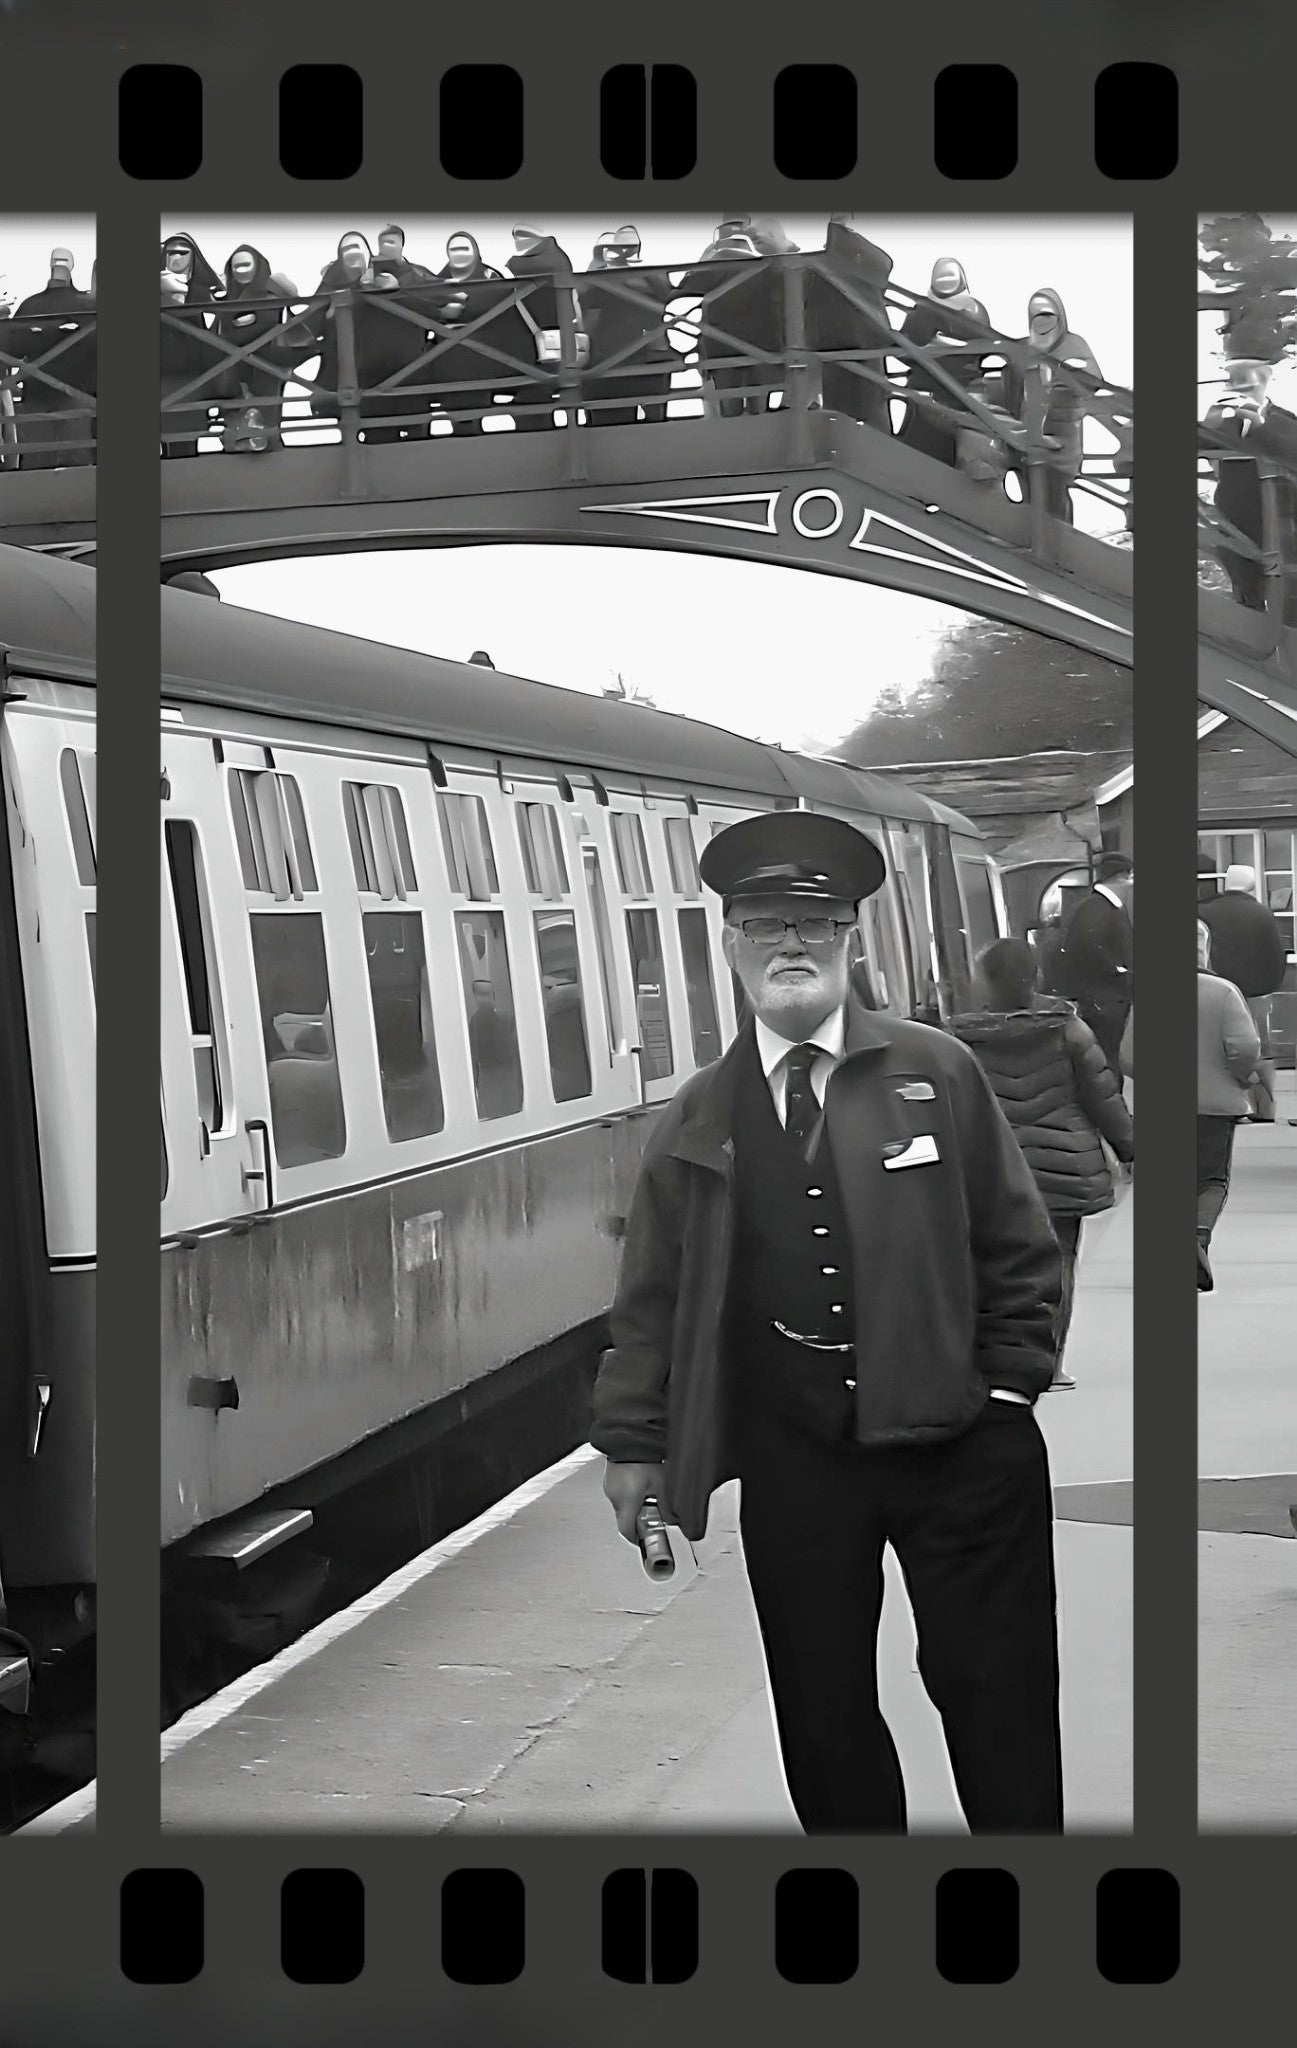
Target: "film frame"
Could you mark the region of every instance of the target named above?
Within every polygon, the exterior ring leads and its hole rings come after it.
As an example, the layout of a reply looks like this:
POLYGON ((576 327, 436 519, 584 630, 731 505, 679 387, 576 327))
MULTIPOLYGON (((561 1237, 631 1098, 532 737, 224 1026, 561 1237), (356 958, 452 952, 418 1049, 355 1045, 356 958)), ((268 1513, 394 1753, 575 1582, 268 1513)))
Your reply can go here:
MULTIPOLYGON (((470 28, 431 21, 396 90, 342 8, 320 5, 312 33, 357 70, 369 104, 392 92, 408 120, 368 116, 362 166, 344 183, 289 178, 277 162, 278 80, 302 58, 301 30, 230 1, 175 28, 159 7, 63 8, 58 22, 18 3, 6 15, 11 210, 97 212, 102 288, 99 661, 116 701, 100 732, 106 882, 101 913, 99 1385, 115 1389, 100 1421, 100 1799, 94 1839, 6 1844, 7 2040, 167 2039, 181 2017, 194 2040, 227 2038, 231 2020, 277 2041, 342 2039, 371 2015, 478 2038, 615 2026, 638 2038, 689 2007, 689 2026, 856 2018, 858 1988, 871 1985, 866 2014, 969 2016, 974 1995, 936 1967, 937 1884, 950 1870, 1010 1872, 1021 1910, 1018 1970, 996 1988, 999 2008, 1049 2018, 1061 1993, 1088 2025, 1152 2011, 1153 1991, 1103 1976, 1096 1952, 1097 1886, 1110 1871, 1170 1873, 1178 1892, 1178 1970, 1156 1988, 1158 2018, 1232 2012, 1241 1987, 1280 1990, 1287 1846, 1281 1838, 1196 1837, 1195 1401, 1185 1397, 1197 1310, 1177 1241, 1189 1234, 1191 1045, 1187 887, 1195 826, 1195 722, 1170 718, 1152 674, 1195 667, 1192 401, 1196 216, 1214 207, 1281 204, 1278 144, 1297 30, 1266 4, 1234 17, 1274 58, 1250 73, 1246 107, 1221 107, 1219 11, 1094 8, 1073 61, 1061 67, 1047 23, 1016 4, 998 17, 999 50, 1017 82, 1017 164, 991 182, 938 169, 933 111, 939 60, 968 61, 982 38, 953 7, 928 16, 933 56, 917 61, 906 22, 818 24, 818 54, 858 77, 859 157, 831 183, 775 171, 772 102, 779 59, 752 56, 744 95, 734 92, 732 39, 717 23, 646 35, 645 63, 661 54, 694 75, 700 145, 693 169, 662 184, 614 180, 598 163, 600 81, 636 39, 569 16, 560 59, 550 27, 520 28, 509 52, 527 100, 525 166, 504 186, 479 178, 451 187, 459 205, 489 212, 520 195, 529 207, 706 210, 736 185, 779 212, 861 202, 883 211, 1131 211, 1135 218, 1143 487, 1136 611, 1152 637, 1136 708, 1136 758, 1158 763, 1141 838, 1141 879, 1167 910, 1145 928, 1141 958, 1163 1054, 1140 1088, 1145 1145, 1136 1296, 1136 1442, 1135 1831, 1131 1837, 974 1843, 777 1842, 572 1836, 453 1847, 444 1840, 158 1837, 155 1473, 159 1454, 153 1319, 155 1186, 130 1107, 156 1070, 152 1043, 135 1044, 135 1018, 155 994, 156 947, 120 876, 151 873, 156 671, 157 467, 137 457, 157 418, 152 251, 163 211, 371 211, 410 191, 429 209, 443 198, 412 82, 484 56, 470 28), (664 2005, 601 1972, 601 1888, 618 1869, 686 1869, 699 1887, 699 1965, 664 2005), (527 1904, 525 1971, 511 1986, 467 1988, 429 1965, 443 1880, 456 1871, 508 1868, 523 1880, 527 1904), (847 1870, 859 1885, 864 1927, 860 1973, 832 1992, 784 1981, 775 1966, 775 1886, 789 1869, 847 1870), (131 177, 117 162, 118 75, 141 63, 184 64, 203 79, 203 160, 182 183, 131 177), (349 1985, 292 1983, 281 1957, 281 1884, 298 1868, 348 1869, 364 1883, 364 1969, 349 1985), (1094 81, 1108 63, 1161 64, 1178 80, 1178 156, 1163 175, 1107 177, 1095 164, 1094 81), (203 1883, 202 1973, 181 1984, 133 1983, 122 1970, 122 1882, 156 1868, 193 1870, 203 1883), (51 160, 39 84, 58 58, 64 144, 51 160), (866 81, 886 72, 887 94, 871 104, 866 81)), ((184 1945, 186 1907, 173 1886, 166 1945, 184 1945)))

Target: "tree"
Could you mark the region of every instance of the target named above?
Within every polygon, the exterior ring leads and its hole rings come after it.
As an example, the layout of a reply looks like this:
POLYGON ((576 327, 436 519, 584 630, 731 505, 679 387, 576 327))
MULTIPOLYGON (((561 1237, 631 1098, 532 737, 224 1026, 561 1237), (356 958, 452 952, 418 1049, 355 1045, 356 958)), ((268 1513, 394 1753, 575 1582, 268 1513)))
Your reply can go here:
POLYGON ((1133 742, 1131 673, 1118 665, 1019 626, 974 616, 947 634, 938 647, 931 673, 909 692, 889 685, 836 751, 858 766, 947 761, 973 761, 1040 753, 1122 750, 1133 742))
POLYGON ((1250 360, 1275 365, 1297 345, 1297 242, 1275 236, 1259 214, 1212 216, 1200 228, 1201 269, 1216 288, 1200 302, 1206 309, 1223 311, 1225 324, 1219 329, 1226 361, 1250 360))

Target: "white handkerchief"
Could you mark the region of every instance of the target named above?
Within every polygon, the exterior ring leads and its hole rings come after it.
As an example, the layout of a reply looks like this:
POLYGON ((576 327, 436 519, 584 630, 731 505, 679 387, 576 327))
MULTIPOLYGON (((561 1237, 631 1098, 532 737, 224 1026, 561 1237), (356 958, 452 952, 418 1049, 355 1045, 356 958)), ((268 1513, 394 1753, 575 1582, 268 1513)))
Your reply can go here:
POLYGON ((930 1134, 921 1134, 912 1138, 902 1151, 890 1157, 884 1157, 883 1163, 885 1170, 893 1170, 925 1163, 939 1162, 940 1154, 935 1137, 930 1134))

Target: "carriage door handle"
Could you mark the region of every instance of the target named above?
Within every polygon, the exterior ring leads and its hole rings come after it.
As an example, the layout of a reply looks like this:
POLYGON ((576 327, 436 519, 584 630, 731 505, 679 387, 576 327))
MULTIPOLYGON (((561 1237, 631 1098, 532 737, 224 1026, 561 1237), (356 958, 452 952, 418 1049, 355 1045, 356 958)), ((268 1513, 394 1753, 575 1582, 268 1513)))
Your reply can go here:
POLYGON ((249 1137, 259 1141, 256 1153, 257 1163, 254 1167, 245 1166, 240 1170, 244 1195, 259 1185, 264 1188, 265 1200, 262 1206, 265 1210, 271 1209, 274 1203, 271 1161, 271 1145, 268 1125, 264 1119, 250 1119, 244 1125, 249 1137))

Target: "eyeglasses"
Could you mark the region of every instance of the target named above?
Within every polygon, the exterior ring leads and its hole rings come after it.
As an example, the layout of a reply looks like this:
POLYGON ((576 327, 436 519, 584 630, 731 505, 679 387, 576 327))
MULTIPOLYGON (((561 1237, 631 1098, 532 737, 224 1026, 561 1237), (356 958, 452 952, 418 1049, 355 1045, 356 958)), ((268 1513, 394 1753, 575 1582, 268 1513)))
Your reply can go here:
POLYGON ((832 944, 839 933, 851 929, 855 920, 840 920, 819 916, 809 916, 794 920, 772 917, 758 917, 738 920, 739 928, 751 943, 764 947, 775 946, 782 942, 785 931, 793 929, 805 946, 822 946, 832 944))

